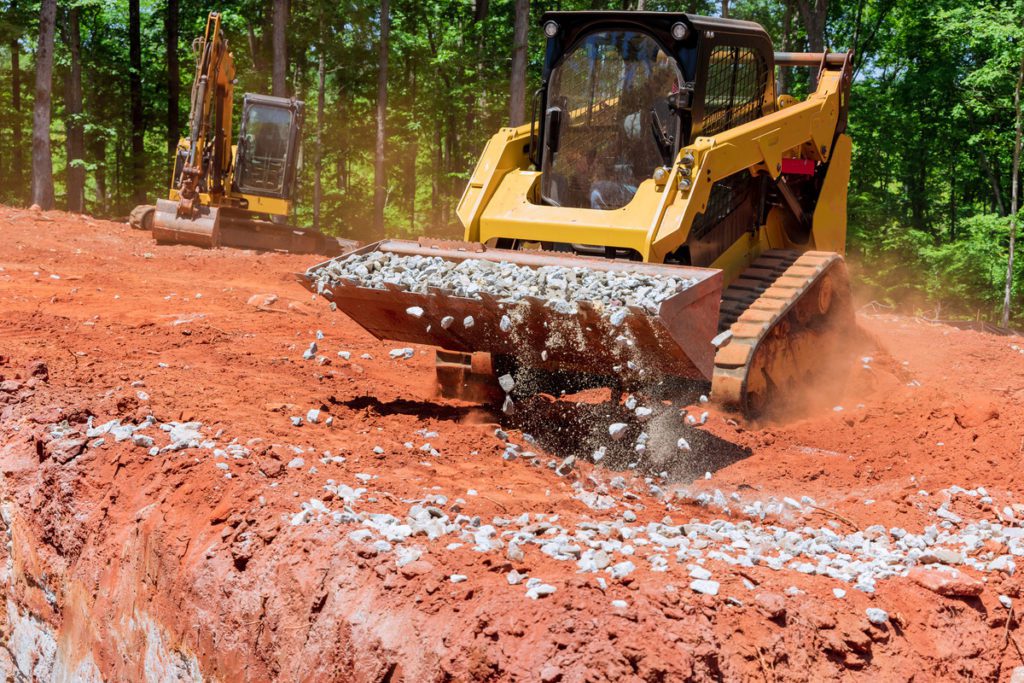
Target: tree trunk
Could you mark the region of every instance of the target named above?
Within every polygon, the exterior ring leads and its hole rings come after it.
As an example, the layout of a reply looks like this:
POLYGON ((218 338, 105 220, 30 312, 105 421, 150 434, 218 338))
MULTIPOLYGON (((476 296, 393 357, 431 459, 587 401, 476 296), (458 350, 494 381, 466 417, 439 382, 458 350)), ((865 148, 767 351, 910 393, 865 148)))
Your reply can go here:
POLYGON ((20 45, 17 38, 12 38, 10 42, 12 75, 11 88, 13 114, 12 125, 12 166, 10 180, 15 191, 20 197, 24 197, 24 182, 23 125, 21 97, 20 45))
POLYGON ((320 231, 322 191, 323 153, 323 134, 325 110, 325 85, 326 77, 324 47, 322 43, 318 46, 319 57, 318 64, 317 120, 316 127, 316 139, 314 169, 313 207, 313 226, 314 230, 320 231))
POLYGON ((93 177, 95 185, 95 195, 93 199, 94 212, 101 215, 108 215, 108 204, 106 174, 106 158, 107 146, 102 132, 86 135, 86 144, 89 156, 94 166, 93 177))
POLYGON ((181 131, 181 121, 179 104, 180 96, 180 69, 178 48, 179 28, 179 0, 168 0, 165 21, 165 46, 167 65, 167 143, 168 155, 173 158, 181 131))
POLYGON ((42 0, 41 5, 39 25, 39 37, 36 56, 36 82, 33 118, 32 161, 32 184, 31 201, 46 211, 55 207, 50 137, 52 76, 56 11, 57 0, 42 0))
POLYGON ((287 83, 288 65, 287 42, 286 33, 288 18, 288 0, 273 0, 273 21, 272 38, 273 50, 272 95, 280 97, 287 97, 287 83))
POLYGON ((724 19, 729 17, 729 0, 721 0, 721 15, 724 19))
POLYGON ((81 43, 79 21, 80 9, 77 5, 73 5, 68 12, 67 31, 67 43, 70 55, 70 70, 65 83, 65 91, 67 167, 67 203, 68 211, 81 214, 85 209, 84 189, 85 185, 84 146, 84 130, 82 115, 81 43))
POLYGON ((989 180, 992 190, 994 207, 998 212, 1000 216, 1007 216, 1002 194, 1000 180, 994 172, 986 154, 983 149, 978 151, 979 164, 989 180))
POLYGON ((1007 328, 1009 324, 1013 277, 1015 241, 1017 228, 1017 214, 1019 207, 1019 177, 1022 137, 1021 91, 1024 86, 1024 56, 1022 56, 1014 93, 1015 129, 1015 138, 1013 152, 1011 184, 1011 206, 1008 262, 1002 316, 1002 327, 1007 328))
MULTIPOLYGON (((793 11, 792 0, 786 0, 783 19, 782 36, 782 51, 791 51, 792 27, 792 17, 793 11)), ((779 67, 778 72, 778 88, 777 95, 782 94, 788 94, 790 89, 791 73, 791 67, 779 67)))
POLYGON ((130 65, 129 74, 131 121, 131 162, 133 195, 135 203, 142 203, 146 201, 144 131, 144 115, 142 93, 142 77, 141 26, 139 0, 129 0, 129 41, 130 65))
POLYGON ((473 0, 474 12, 474 21, 479 24, 486 19, 489 11, 489 0, 473 0))
MULTIPOLYGON (((410 148, 408 152, 408 166, 407 177, 408 181, 409 219, 409 231, 414 234, 416 229, 417 170, 418 154, 419 150, 418 135, 412 134, 410 142, 410 148)), ((414 60, 410 60, 408 71, 410 75, 410 101, 418 102, 418 86, 416 64, 414 60)))
MULTIPOLYGON (((828 10, 828 0, 798 0, 798 5, 803 21, 807 36, 809 52, 824 52, 826 22, 828 10)), ((809 91, 813 92, 817 87, 818 73, 812 68, 808 82, 809 91)))
POLYGON ((338 101, 338 119, 340 122, 340 133, 339 158, 336 165, 337 173, 336 186, 338 191, 343 193, 347 191, 348 185, 350 133, 348 111, 348 102, 343 92, 338 101))
POLYGON ((484 109, 486 102, 485 95, 486 91, 482 84, 485 67, 485 29, 484 24, 489 12, 489 0, 473 0, 474 15, 471 32, 475 45, 474 49, 476 66, 472 71, 471 87, 467 88, 465 98, 466 111, 464 129, 468 131, 475 130, 478 114, 484 109))
POLYGON ((434 155, 433 172, 431 182, 431 223, 435 229, 440 225, 441 217, 442 192, 441 177, 443 170, 443 153, 442 124, 440 115, 436 115, 434 123, 433 147, 434 155))
POLYGON ((376 143, 375 148, 373 238, 384 238, 384 214, 386 198, 385 158, 387 98, 388 64, 388 47, 390 27, 390 13, 389 0, 381 0, 380 11, 380 32, 378 86, 376 116, 376 143))
POLYGON ((515 0, 515 14, 511 71, 509 119, 511 126, 515 127, 526 123, 526 84, 528 37, 528 31, 530 15, 529 0, 515 0))
POLYGON ((437 227, 447 232, 451 222, 451 206, 455 191, 454 173, 456 169, 456 161, 459 157, 458 146, 459 142, 457 132, 460 128, 453 112, 446 117, 444 151, 444 175, 442 181, 442 186, 444 190, 441 207, 441 224, 437 227))
POLYGON ((950 185, 949 190, 949 229, 948 242, 954 242, 957 236, 958 218, 957 173, 956 172, 957 167, 956 156, 951 154, 949 162, 949 173, 948 173, 950 185))
POLYGON ((247 20, 247 36, 250 55, 254 68, 258 72, 264 71, 264 61, 262 52, 265 44, 262 38, 256 35, 252 20, 247 20))

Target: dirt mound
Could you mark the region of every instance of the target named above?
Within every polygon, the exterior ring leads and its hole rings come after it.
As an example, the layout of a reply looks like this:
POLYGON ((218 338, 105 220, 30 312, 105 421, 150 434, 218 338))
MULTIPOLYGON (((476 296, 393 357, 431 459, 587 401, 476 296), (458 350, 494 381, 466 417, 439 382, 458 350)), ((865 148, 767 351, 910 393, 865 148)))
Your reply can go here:
POLYGON ((784 423, 742 424, 695 401, 685 417, 678 407, 654 402, 650 418, 626 417, 599 392, 521 404, 512 418, 433 396, 431 353, 395 354, 321 301, 313 301, 291 276, 312 264, 310 257, 155 246, 147 235, 122 225, 67 215, 0 209, 0 516, 7 534, 2 669, 38 679, 206 680, 823 680, 849 677, 1007 680, 1024 661, 1014 643, 1024 644, 1011 610, 1023 604, 1024 504, 1024 342, 888 316, 860 316, 869 339, 834 405, 814 408, 784 423), (607 425, 621 419, 628 425, 623 442, 611 442, 607 425), (587 461, 605 443, 607 456, 595 465, 587 461))

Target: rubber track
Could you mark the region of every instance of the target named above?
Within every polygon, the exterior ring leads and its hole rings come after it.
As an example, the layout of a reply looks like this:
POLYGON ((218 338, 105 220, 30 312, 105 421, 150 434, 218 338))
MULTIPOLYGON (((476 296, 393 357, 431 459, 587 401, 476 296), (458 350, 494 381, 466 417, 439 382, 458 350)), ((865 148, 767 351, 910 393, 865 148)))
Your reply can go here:
POLYGON ((712 393, 718 404, 746 411, 746 381, 750 366, 756 355, 758 347, 769 331, 780 322, 805 292, 809 290, 819 278, 843 260, 837 253, 809 251, 802 253, 784 250, 773 250, 766 253, 753 262, 723 294, 719 325, 720 331, 732 330, 732 340, 716 353, 712 393))
POLYGON ((773 250, 764 253, 749 266, 734 283, 724 290, 720 309, 719 332, 727 331, 742 313, 746 311, 775 281, 790 266, 799 258, 800 252, 784 250, 773 250))

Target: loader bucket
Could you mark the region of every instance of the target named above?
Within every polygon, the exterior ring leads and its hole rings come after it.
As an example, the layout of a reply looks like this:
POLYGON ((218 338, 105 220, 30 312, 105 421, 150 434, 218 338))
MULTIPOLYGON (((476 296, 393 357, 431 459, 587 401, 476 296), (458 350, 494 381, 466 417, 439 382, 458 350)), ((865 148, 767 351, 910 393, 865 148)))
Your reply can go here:
POLYGON ((200 206, 198 211, 199 215, 194 218, 178 216, 178 202, 160 198, 157 202, 152 228, 152 233, 158 244, 186 244, 208 248, 216 248, 220 243, 219 209, 207 206, 200 206))
POLYGON ((514 358, 516 366, 556 372, 570 372, 646 380, 664 376, 709 380, 713 371, 714 351, 711 341, 717 331, 722 278, 720 270, 558 254, 550 252, 491 249, 477 243, 385 240, 312 267, 298 279, 312 292, 322 295, 377 339, 429 345, 463 353, 486 352, 493 356, 514 358), (687 279, 689 285, 663 300, 653 311, 633 305, 618 321, 608 314, 607 302, 576 300, 568 307, 533 297, 502 300, 483 290, 470 297, 439 289, 418 292, 389 285, 367 286, 367 282, 331 276, 332 265, 376 251, 403 256, 437 257, 454 262, 476 259, 531 268, 553 266, 687 279))

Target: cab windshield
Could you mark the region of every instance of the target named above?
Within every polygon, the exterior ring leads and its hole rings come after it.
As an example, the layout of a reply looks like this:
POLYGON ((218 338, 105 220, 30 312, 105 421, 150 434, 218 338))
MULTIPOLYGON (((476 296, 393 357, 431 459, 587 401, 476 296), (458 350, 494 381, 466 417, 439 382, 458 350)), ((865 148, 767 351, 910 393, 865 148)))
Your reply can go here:
POLYGON ((286 108, 255 104, 247 107, 241 129, 237 184, 241 190, 264 194, 281 194, 284 189, 292 127, 292 112, 286 108))
POLYGON ((552 72, 549 83, 543 150, 541 190, 544 201, 552 205, 582 208, 613 209, 625 206, 632 198, 643 180, 650 178, 657 167, 671 163, 678 135, 678 118, 669 108, 670 96, 679 91, 681 76, 675 61, 648 34, 632 31, 606 31, 590 34, 565 55, 552 72))

